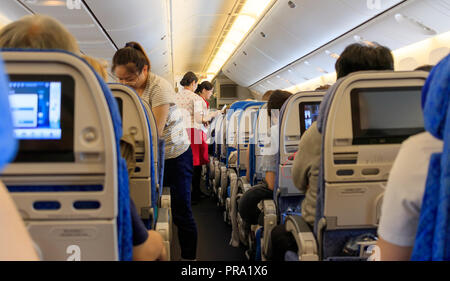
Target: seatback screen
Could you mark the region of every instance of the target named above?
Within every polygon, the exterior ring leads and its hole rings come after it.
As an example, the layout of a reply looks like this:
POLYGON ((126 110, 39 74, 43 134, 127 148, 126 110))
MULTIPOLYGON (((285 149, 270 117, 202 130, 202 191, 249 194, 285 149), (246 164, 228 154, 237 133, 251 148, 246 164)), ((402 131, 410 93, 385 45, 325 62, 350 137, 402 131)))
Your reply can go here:
POLYGON ((409 88, 362 89, 356 89, 351 92, 352 120, 353 130, 353 144, 367 144, 400 143, 410 136, 424 131, 424 126, 423 115, 421 107, 421 87, 411 87, 409 88))
POLYGON ((61 130, 61 82, 11 82, 9 99, 14 121, 15 135, 17 139, 61 139, 62 135, 61 130))
POLYGON ((300 126, 300 131, 301 135, 307 130, 308 130, 312 123, 316 121, 318 117, 319 114, 320 102, 304 102, 299 104, 300 126))
POLYGON ((70 76, 64 75, 11 75, 9 86, 9 98, 11 110, 13 118, 15 135, 19 142, 19 150, 15 162, 74 162, 73 143, 74 115, 74 81, 70 76))

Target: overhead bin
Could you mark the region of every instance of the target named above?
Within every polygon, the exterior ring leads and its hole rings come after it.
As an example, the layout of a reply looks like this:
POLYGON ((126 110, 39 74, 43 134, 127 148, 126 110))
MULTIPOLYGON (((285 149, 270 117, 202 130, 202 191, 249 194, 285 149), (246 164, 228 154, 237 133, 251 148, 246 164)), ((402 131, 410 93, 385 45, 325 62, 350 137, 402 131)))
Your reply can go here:
POLYGON ((297 59, 309 54, 319 47, 331 41, 382 12, 403 1, 396 0, 380 1, 380 6, 372 9, 368 8, 367 1, 353 0, 330 1, 326 0, 306 0, 302 1, 294 0, 295 8, 291 8, 287 1, 278 1, 260 22, 225 65, 223 71, 229 78, 241 86, 248 87, 297 59))
MULTIPOLYGON (((303 57, 298 57, 298 60, 282 67, 280 70, 263 77, 251 86, 251 90, 262 93, 267 90, 280 88, 285 89, 287 84, 294 86, 335 71, 334 67, 336 60, 336 55, 340 54, 348 45, 358 42, 370 41, 389 47, 392 51, 432 37, 436 34, 441 34, 450 31, 450 12, 448 8, 448 1, 440 0, 414 0, 403 3, 357 28, 328 44, 322 46, 313 52, 303 57)), ((435 50, 431 47, 427 55, 426 63, 434 64, 447 54, 450 48, 439 47, 435 50)), ((412 70, 420 64, 414 57, 396 61, 396 70, 412 70)), ((331 76, 330 81, 335 81, 331 76)), ((253 80, 246 83, 253 83, 253 80)))

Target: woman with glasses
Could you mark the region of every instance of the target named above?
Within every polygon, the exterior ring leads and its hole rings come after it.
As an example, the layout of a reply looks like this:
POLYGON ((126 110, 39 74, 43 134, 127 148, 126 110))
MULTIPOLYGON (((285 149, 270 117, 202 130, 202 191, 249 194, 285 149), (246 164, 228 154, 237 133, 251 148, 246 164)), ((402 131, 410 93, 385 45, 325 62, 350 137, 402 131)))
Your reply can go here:
POLYGON ((187 260, 196 260, 197 228, 191 209, 191 193, 190 189, 193 171, 193 157, 187 133, 183 125, 183 118, 176 105, 176 98, 174 89, 168 81, 151 72, 151 63, 142 46, 135 42, 128 42, 125 47, 117 51, 113 58, 112 70, 118 81, 133 88, 143 100, 149 104, 156 119, 158 134, 165 142, 164 185, 170 187, 172 213, 174 222, 177 227, 182 259, 187 260))

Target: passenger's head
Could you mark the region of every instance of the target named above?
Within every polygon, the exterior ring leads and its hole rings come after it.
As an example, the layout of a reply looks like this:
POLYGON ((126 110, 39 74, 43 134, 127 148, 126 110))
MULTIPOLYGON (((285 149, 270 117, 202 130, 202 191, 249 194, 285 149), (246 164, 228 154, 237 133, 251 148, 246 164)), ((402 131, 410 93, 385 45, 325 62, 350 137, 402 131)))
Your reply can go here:
POLYGON ((58 21, 50 17, 42 15, 29 15, 7 25, 0 30, 0 48, 52 49, 59 49, 68 51, 79 55, 79 46, 74 36, 58 21))
POLYGON ((181 85, 186 89, 188 89, 194 92, 197 88, 198 78, 194 73, 190 71, 185 74, 180 82, 181 85))
POLYGON ((336 70, 338 79, 344 77, 353 72, 369 70, 394 70, 394 60, 390 49, 386 47, 382 46, 368 46, 356 43, 347 47, 340 56, 335 65, 336 70))
POLYGON ((323 85, 315 89, 315 91, 321 91, 328 90, 331 86, 328 84, 324 84, 326 85, 323 85))
POLYGON ((196 91, 195 92, 201 96, 206 100, 209 100, 211 97, 213 93, 214 88, 213 84, 208 81, 203 81, 203 82, 199 84, 196 91))
POLYGON ((89 56, 85 55, 81 55, 81 57, 87 61, 94 69, 103 79, 103 80, 107 81, 108 77, 107 78, 107 73, 106 66, 104 65, 98 60, 89 56))
POLYGON ((265 92, 263 96, 262 95, 262 100, 264 101, 268 101, 271 95, 274 91, 272 90, 268 90, 270 91, 265 92))
POLYGON ((128 42, 124 48, 118 50, 115 54, 112 61, 112 71, 120 83, 127 85, 135 89, 144 88, 147 82, 148 73, 151 71, 151 64, 149 59, 143 47, 139 43, 135 42, 128 42))
POLYGON ((418 67, 414 70, 416 71, 420 71, 431 72, 431 70, 432 70, 434 66, 432 65, 425 65, 418 67))
POLYGON ((275 90, 270 96, 267 105, 268 112, 269 118, 271 115, 271 111, 274 110, 280 110, 285 102, 292 94, 289 92, 281 90, 275 90))

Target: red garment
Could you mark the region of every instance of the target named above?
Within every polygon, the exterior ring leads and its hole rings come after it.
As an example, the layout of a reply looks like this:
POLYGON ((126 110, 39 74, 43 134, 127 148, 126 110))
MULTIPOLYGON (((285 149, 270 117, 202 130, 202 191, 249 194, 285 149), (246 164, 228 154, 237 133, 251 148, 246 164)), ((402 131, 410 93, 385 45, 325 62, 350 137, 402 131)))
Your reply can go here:
POLYGON ((210 163, 209 162, 208 145, 206 141, 207 137, 205 133, 201 130, 200 130, 193 128, 187 129, 187 131, 191 142, 191 146, 193 157, 193 165, 195 166, 199 166, 210 163))
POLYGON ((200 96, 205 102, 207 106, 208 110, 210 107, 210 105, 208 101, 204 98, 202 97, 204 96, 200 96))

